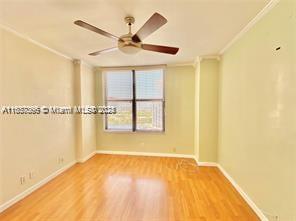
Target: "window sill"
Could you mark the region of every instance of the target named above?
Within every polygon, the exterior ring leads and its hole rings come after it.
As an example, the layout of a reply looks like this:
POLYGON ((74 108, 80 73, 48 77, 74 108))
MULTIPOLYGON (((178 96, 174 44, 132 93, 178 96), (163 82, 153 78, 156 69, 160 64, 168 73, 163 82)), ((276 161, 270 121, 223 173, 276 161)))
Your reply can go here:
POLYGON ((103 132, 107 133, 111 133, 126 134, 165 134, 165 131, 153 130, 154 131, 150 130, 152 131, 140 130, 135 131, 115 130, 108 130, 104 129, 103 132))

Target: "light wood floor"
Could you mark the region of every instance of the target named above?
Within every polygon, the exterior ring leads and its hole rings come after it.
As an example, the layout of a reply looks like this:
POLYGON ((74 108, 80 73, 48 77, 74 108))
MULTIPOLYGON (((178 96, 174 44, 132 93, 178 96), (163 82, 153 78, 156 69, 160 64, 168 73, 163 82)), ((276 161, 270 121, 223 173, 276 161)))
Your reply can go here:
POLYGON ((173 158, 106 155, 96 155, 84 164, 77 164, 41 188, 7 210, 0 215, 0 221, 208 221, 216 220, 225 221, 231 220, 236 221, 249 221, 260 220, 216 167, 194 167, 189 165, 194 160, 173 158))

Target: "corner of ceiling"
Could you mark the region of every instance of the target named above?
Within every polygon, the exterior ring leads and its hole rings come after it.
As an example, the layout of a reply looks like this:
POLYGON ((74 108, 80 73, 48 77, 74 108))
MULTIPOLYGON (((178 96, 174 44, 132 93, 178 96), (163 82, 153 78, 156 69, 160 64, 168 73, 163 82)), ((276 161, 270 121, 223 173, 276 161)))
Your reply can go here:
POLYGON ((226 44, 226 46, 220 50, 219 54, 222 55, 237 41, 246 33, 259 21, 270 11, 281 1, 279 0, 270 0, 268 4, 249 22, 238 34, 236 34, 232 40, 226 44))

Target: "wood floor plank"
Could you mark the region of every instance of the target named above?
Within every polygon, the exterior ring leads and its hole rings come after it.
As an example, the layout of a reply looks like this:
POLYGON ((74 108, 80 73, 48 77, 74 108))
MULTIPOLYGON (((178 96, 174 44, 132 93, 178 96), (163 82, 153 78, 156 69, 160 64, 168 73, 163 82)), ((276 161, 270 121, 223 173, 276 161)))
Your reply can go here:
POLYGON ((7 210, 0 214, 0 221, 120 221, 229 221, 258 221, 259 219, 252 210, 218 169, 214 167, 200 167, 194 166, 194 161, 190 159, 111 155, 99 154, 82 164, 77 164, 53 180, 7 210))

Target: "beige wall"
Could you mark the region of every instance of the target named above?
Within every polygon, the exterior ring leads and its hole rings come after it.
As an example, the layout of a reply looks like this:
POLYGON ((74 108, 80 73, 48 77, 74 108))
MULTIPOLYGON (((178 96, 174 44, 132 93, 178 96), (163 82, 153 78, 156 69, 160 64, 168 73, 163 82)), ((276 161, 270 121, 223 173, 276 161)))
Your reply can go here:
POLYGON ((199 139, 200 141, 199 134, 199 113, 200 105, 199 107, 200 100, 199 102, 200 86, 200 59, 198 58, 196 63, 195 64, 195 101, 194 99, 195 105, 194 103, 195 109, 195 113, 194 132, 194 156, 196 161, 199 161, 199 139))
MULTIPOLYGON (((3 136, 3 130, 2 121, 0 118, 0 205, 2 204, 4 200, 3 199, 4 195, 3 190, 3 165, 4 155, 3 157, 4 152, 2 144, 3 136)), ((3 79, 4 79, 3 71, 4 73, 4 63, 3 54, 4 50, 0 50, 0 100, 0 104, 2 104, 3 96, 3 91, 1 88, 3 88, 4 83, 3 79)), ((3 31, 0 30, 0 49, 2 49, 4 41, 3 31)))
POLYGON ((200 63, 200 68, 199 75, 200 73, 199 82, 199 110, 197 114, 199 114, 199 129, 198 133, 199 149, 199 162, 217 162, 217 153, 218 131, 218 100, 219 62, 217 59, 203 59, 200 63))
MULTIPOLYGON (((83 162, 88 159, 90 155, 94 154, 96 150, 96 120, 95 115, 91 114, 83 114, 81 115, 75 115, 76 143, 76 157, 79 162, 83 162)), ((75 60, 74 63, 75 88, 76 106, 86 107, 91 105, 95 105, 96 101, 95 86, 95 73, 92 67, 79 60, 75 60)))
MULTIPOLYGON (((97 149, 102 150, 125 151, 147 152, 162 153, 194 154, 194 95, 195 97, 194 85, 195 71, 193 67, 189 66, 183 67, 168 67, 165 76, 166 116, 166 129, 165 133, 112 133, 103 131, 103 116, 98 116, 97 141, 97 149)), ((97 75, 98 88, 97 92, 98 98, 98 102, 102 105, 102 77, 99 71, 97 75)))
MULTIPOLYGON (((96 151, 96 120, 95 115, 91 114, 92 115, 81 115, 81 123, 82 129, 81 127, 82 135, 82 158, 88 157, 88 156, 96 151)), ((94 99, 96 98, 95 91, 95 74, 93 68, 87 65, 82 63, 81 68, 81 105, 84 106, 91 105, 95 105, 96 100, 94 99)))
POLYGON ((225 53, 222 60, 221 69, 219 116, 219 138, 218 161, 260 208, 267 213, 280 216, 280 220, 296 220, 296 198, 295 194, 296 158, 296 49, 296 18, 295 1, 283 0, 225 53), (276 47, 282 47, 277 52, 276 47))
MULTIPOLYGON (((1 138, 0 142, 1 154, 1 175, 0 179, 1 185, 1 195, 0 204, 10 199, 60 168, 74 161, 75 161, 75 132, 73 116, 69 115, 64 116, 44 115, 27 115, 23 116, 17 115, 0 115, 1 138), (25 185, 20 185, 19 177, 23 175, 27 177, 25 185), (35 171, 35 178, 31 180, 27 178, 29 171, 35 171), (64 162, 58 165, 58 157, 64 157, 64 162)), ((74 102, 74 89, 73 66, 72 61, 64 58, 37 46, 6 31, 0 28, 1 73, 0 71, 1 83, 0 92, 1 95, 0 106, 5 105, 72 105, 74 102)))

